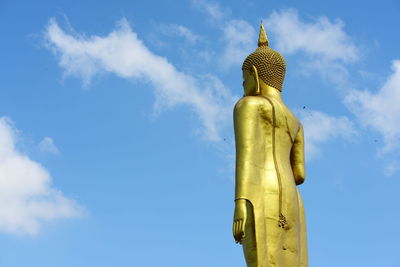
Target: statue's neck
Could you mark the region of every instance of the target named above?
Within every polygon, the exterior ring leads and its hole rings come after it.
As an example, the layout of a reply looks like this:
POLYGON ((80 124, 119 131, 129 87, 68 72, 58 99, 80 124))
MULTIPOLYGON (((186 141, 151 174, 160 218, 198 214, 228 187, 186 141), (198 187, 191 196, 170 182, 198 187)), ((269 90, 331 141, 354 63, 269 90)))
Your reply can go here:
POLYGON ((261 94, 264 96, 270 97, 280 101, 282 101, 281 94, 281 92, 277 89, 268 85, 264 84, 261 87, 261 94))

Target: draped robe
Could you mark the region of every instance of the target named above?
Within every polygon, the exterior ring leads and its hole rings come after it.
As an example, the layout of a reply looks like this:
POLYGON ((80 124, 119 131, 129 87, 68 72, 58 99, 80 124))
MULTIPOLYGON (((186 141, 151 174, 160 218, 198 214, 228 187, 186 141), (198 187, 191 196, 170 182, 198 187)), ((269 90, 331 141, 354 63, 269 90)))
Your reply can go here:
POLYGON ((247 96, 238 101, 234 110, 234 120, 236 151, 236 168, 235 199, 246 199, 248 219, 245 228, 245 235, 243 246, 245 256, 248 267, 308 267, 305 218, 302 200, 296 186, 304 181, 304 144, 303 129, 301 124, 280 99, 263 96, 247 96), (279 226, 281 213, 284 217, 284 227, 279 226))

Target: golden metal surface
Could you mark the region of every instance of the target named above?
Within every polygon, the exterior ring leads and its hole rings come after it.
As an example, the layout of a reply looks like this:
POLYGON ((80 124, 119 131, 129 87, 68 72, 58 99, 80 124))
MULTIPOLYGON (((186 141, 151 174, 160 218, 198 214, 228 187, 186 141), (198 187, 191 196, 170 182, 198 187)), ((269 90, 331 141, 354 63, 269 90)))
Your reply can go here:
POLYGON ((243 63, 243 77, 244 97, 238 101, 234 109, 234 119, 236 154, 235 209, 234 213, 233 234, 236 242, 242 244, 246 261, 248 267, 303 267, 308 266, 306 233, 304 209, 302 200, 296 186, 304 183, 305 175, 304 142, 303 129, 300 122, 285 105, 281 98, 282 85, 286 66, 283 57, 277 52, 268 47, 268 40, 262 24, 260 28, 259 46, 254 53, 250 54, 243 63))

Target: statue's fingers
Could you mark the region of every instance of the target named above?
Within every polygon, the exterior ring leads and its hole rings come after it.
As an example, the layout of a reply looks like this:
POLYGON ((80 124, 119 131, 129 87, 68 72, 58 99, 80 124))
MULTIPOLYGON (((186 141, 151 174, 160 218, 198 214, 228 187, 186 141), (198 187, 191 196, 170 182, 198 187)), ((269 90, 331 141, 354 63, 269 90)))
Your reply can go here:
POLYGON ((244 221, 242 220, 241 219, 239 231, 240 233, 240 240, 242 241, 244 237, 244 233, 245 235, 244 230, 244 221))
POLYGON ((243 220, 241 227, 242 237, 243 240, 245 237, 245 226, 246 222, 243 220))
POLYGON ((237 242, 240 242, 241 233, 240 232, 240 220, 238 220, 236 224, 237 225, 236 228, 236 236, 237 242))
POLYGON ((243 234, 244 234, 242 230, 243 220, 240 220, 239 225, 239 230, 238 228, 239 236, 239 240, 240 244, 242 243, 243 239, 243 234))
POLYGON ((241 230, 242 220, 239 220, 238 225, 238 235, 240 239, 242 232, 241 234, 241 230))
POLYGON ((238 242, 240 242, 240 221, 238 221, 237 224, 236 234, 238 242))
POLYGON ((235 239, 236 243, 238 241, 237 236, 237 222, 235 219, 233 226, 233 235, 235 239))
POLYGON ((236 239, 239 243, 240 239, 240 230, 239 232, 240 228, 239 229, 240 225, 240 221, 238 221, 240 220, 236 221, 236 226, 235 230, 236 234, 236 239))

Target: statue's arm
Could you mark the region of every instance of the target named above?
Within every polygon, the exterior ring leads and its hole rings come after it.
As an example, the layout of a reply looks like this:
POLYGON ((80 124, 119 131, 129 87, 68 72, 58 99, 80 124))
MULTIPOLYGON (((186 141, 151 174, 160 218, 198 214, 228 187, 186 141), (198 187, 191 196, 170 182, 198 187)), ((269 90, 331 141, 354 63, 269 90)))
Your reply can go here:
POLYGON ((294 142, 291 152, 290 160, 296 185, 299 185, 303 183, 305 179, 305 167, 304 138, 304 134, 302 125, 300 125, 300 127, 295 139, 294 142))
POLYGON ((236 241, 240 243, 244 240, 244 229, 247 218, 246 201, 249 201, 250 188, 249 187, 251 183, 250 180, 256 175, 255 170, 255 166, 257 162, 257 156, 261 157, 257 152, 257 146, 256 141, 259 133, 258 129, 259 125, 257 121, 259 116, 258 114, 259 106, 259 98, 257 97, 248 96, 241 99, 236 105, 234 111, 234 129, 235 133, 236 155, 235 189, 235 207, 233 227, 233 234, 236 241))
POLYGON ((261 155, 259 151, 260 149, 257 142, 259 141, 260 135, 258 119, 259 117, 259 97, 248 96, 241 99, 236 105, 234 111, 234 128, 235 134, 236 156, 235 188, 235 199, 248 199, 250 192, 249 185, 251 181, 257 173, 256 168, 260 159, 261 155))

